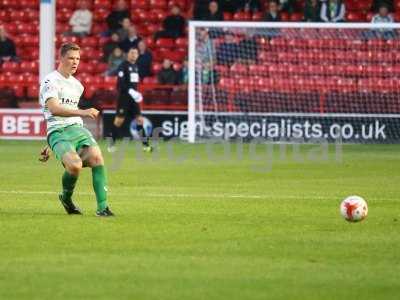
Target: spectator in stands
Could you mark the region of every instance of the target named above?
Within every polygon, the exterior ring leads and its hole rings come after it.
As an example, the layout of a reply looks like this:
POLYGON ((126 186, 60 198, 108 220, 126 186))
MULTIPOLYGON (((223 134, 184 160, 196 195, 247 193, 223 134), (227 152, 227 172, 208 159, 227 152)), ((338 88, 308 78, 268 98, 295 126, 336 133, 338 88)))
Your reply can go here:
POLYGON ((393 17, 389 14, 389 9, 388 5, 384 4, 379 5, 378 14, 374 15, 372 19, 372 23, 393 23, 394 21, 393 17))
POLYGON ((394 7, 395 1, 391 0, 374 0, 373 3, 372 7, 373 11, 378 11, 380 6, 383 4, 385 4, 388 8, 389 11, 392 12, 394 11, 394 7))
POLYGON ((294 12, 295 8, 295 1, 293 0, 279 0, 279 11, 285 11, 289 13, 290 13, 294 12))
POLYGON ((240 0, 239 2, 238 0, 238 4, 236 7, 236 11, 252 12, 251 13, 262 11, 261 10, 261 5, 259 0, 240 0))
POLYGON ((109 57, 114 50, 115 48, 119 47, 120 41, 119 37, 117 33, 113 33, 112 32, 110 41, 107 42, 103 47, 103 60, 104 62, 108 62, 109 57))
POLYGON ((179 83, 182 84, 188 84, 188 61, 186 57, 184 61, 183 60, 183 65, 180 71, 179 76, 179 83))
MULTIPOLYGON (((378 10, 378 14, 374 15, 371 22, 374 23, 393 23, 394 21, 393 17, 389 14, 389 6, 386 4, 381 4, 378 10)), ((376 38, 391 39, 395 37, 395 32, 391 29, 379 29, 372 31, 376 38)))
POLYGON ((81 37, 83 37, 90 34, 92 23, 92 13, 88 8, 89 6, 87 1, 86 0, 82 0, 77 3, 77 5, 78 9, 74 11, 69 21, 69 24, 72 28, 70 32, 66 32, 65 35, 81 37))
POLYGON ((138 44, 142 39, 142 38, 137 35, 136 27, 133 25, 132 24, 129 28, 128 33, 128 37, 120 43, 120 48, 126 53, 132 48, 137 48, 138 44))
POLYGON ((119 37, 119 40, 122 41, 128 38, 129 33, 129 29, 132 24, 129 18, 124 18, 121 22, 121 28, 117 30, 117 33, 119 37))
POLYGON ((257 35, 251 36, 253 35, 250 35, 244 39, 241 40, 238 44, 238 51, 239 55, 238 55, 241 62, 245 64, 255 64, 258 56, 258 50, 257 35))
POLYGON ((157 75, 158 81, 161 84, 166 84, 173 85, 177 83, 178 76, 177 72, 173 69, 173 65, 171 60, 167 58, 165 58, 162 65, 162 68, 157 75))
POLYGON ((201 75, 201 79, 203 84, 214 84, 218 82, 219 80, 218 75, 216 71, 212 69, 212 65, 210 63, 206 63, 202 65, 201 75))
POLYGON ((235 39, 232 33, 230 32, 225 32, 224 42, 219 45, 216 52, 216 56, 218 64, 231 66, 229 65, 231 65, 236 61, 238 53, 238 45, 235 41, 235 39))
POLYGON ((153 75, 152 74, 151 70, 153 58, 152 54, 150 50, 149 51, 146 44, 142 39, 138 44, 139 56, 137 61, 139 76, 140 79, 153 75))
POLYGON ((18 59, 16 53, 16 49, 15 44, 12 39, 11 39, 7 37, 7 33, 4 27, 5 26, 0 25, 0 63, 4 62, 5 61, 17 61, 18 59))
POLYGON ((208 11, 204 16, 203 14, 202 20, 211 21, 223 21, 223 14, 222 10, 219 9, 219 5, 217 1, 211 1, 208 6, 208 11))
POLYGON ((208 8, 210 0, 194 0, 192 6, 190 10, 191 10, 193 15, 193 19, 198 20, 203 20, 208 13, 208 8))
POLYGON ((186 22, 185 18, 181 15, 181 11, 179 6, 177 5, 173 5, 171 9, 170 14, 164 19, 163 24, 163 30, 158 32, 155 34, 155 38, 157 39, 161 37, 166 38, 175 38, 173 39, 180 37, 184 35, 185 26, 186 22))
POLYGON ((108 70, 107 70, 105 75, 108 76, 113 76, 117 75, 118 69, 121 63, 125 60, 123 51, 118 47, 116 47, 111 54, 108 59, 108 70))
POLYGON ((114 8, 111 13, 107 16, 106 20, 109 30, 109 34, 115 32, 122 27, 121 23, 124 18, 129 18, 130 20, 130 13, 124 0, 118 0, 116 3, 114 8))
POLYGON ((277 22, 281 21, 280 15, 279 12, 279 6, 277 1, 275 0, 270 0, 268 6, 268 11, 265 16, 264 19, 264 21, 269 22, 277 22))
POLYGON ((321 6, 319 0, 307 0, 305 5, 304 12, 304 21, 309 22, 319 22, 321 21, 320 16, 321 6))
POLYGON ((344 22, 345 18, 345 4, 340 0, 327 0, 326 2, 322 3, 322 5, 320 15, 321 20, 325 22, 344 22))
POLYGON ((198 50, 198 57, 200 58, 203 63, 213 61, 215 58, 215 49, 211 39, 210 38, 209 34, 207 29, 202 29, 199 31, 198 50))

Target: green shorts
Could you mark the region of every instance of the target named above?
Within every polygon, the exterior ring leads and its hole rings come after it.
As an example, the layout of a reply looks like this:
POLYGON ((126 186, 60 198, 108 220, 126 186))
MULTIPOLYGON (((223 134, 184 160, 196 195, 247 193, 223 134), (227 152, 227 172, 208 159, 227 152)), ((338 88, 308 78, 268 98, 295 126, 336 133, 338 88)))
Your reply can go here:
POLYGON ((47 140, 48 144, 58 160, 62 160, 63 155, 68 152, 77 152, 84 146, 97 146, 97 142, 93 137, 89 130, 79 125, 71 125, 64 128, 58 129, 53 131, 48 135, 47 140))

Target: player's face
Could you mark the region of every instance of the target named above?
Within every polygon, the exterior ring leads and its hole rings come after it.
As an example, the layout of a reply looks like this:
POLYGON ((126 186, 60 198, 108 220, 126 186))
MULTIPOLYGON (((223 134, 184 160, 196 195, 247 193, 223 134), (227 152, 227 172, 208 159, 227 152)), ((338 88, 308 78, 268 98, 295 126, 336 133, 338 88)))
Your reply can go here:
POLYGON ((79 64, 80 59, 80 55, 79 51, 74 50, 70 50, 64 55, 66 56, 61 57, 61 62, 63 70, 67 73, 72 75, 73 74, 76 72, 79 64))
POLYGON ((127 60, 132 63, 135 63, 138 57, 139 56, 138 51, 137 49, 130 49, 128 53, 127 54, 127 60))

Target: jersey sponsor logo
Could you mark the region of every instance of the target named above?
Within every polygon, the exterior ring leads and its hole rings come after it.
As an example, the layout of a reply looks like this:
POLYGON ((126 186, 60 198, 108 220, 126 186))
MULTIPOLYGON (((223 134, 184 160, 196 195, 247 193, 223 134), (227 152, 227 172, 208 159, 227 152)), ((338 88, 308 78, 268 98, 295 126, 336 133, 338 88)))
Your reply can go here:
POLYGON ((64 104, 71 105, 75 106, 79 104, 77 103, 80 101, 76 100, 70 99, 62 97, 61 99, 61 103, 64 104))

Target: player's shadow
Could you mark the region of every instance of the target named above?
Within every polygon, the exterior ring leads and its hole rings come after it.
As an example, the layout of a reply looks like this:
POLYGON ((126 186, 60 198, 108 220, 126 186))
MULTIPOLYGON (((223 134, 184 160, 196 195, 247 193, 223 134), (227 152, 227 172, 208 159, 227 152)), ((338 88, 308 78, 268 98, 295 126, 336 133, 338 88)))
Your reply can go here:
POLYGON ((64 215, 61 211, 61 213, 53 212, 34 212, 26 211, 22 212, 18 211, 9 211, 1 210, 0 208, 0 215, 19 216, 32 216, 30 217, 39 216, 59 216, 66 215, 64 212, 64 215))

